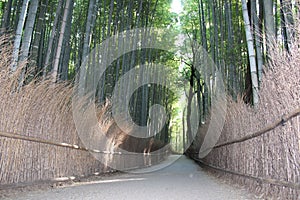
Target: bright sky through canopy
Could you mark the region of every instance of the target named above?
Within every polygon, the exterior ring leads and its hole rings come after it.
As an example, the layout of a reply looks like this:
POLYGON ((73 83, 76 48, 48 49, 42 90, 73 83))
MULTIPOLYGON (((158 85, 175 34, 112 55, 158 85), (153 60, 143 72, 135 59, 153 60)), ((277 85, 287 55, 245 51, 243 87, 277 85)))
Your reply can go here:
POLYGON ((177 13, 178 14, 182 12, 183 10, 182 3, 181 5, 181 0, 173 0, 171 6, 171 12, 177 13))

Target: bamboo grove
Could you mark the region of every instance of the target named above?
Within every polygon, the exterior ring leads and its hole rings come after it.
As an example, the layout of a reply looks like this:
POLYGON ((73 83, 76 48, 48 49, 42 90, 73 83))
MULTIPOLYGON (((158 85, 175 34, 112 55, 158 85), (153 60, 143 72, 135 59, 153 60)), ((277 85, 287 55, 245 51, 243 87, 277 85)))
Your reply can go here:
MULTIPOLYGON (((287 52, 293 40, 294 34, 293 27, 296 20, 299 16, 299 2, 291 0, 192 0, 182 1, 183 11, 179 13, 173 12, 171 8, 172 0, 142 0, 138 1, 122 0, 68 0, 64 1, 46 0, 0 0, 1 35, 8 34, 12 36, 11 43, 13 47, 13 58, 11 64, 11 71, 18 71, 18 63, 27 62, 18 80, 20 88, 34 80, 51 79, 54 83, 68 80, 73 81, 75 76, 84 74, 81 70, 90 70, 80 68, 81 64, 94 47, 117 33, 136 28, 149 27, 175 29, 178 34, 185 34, 189 36, 183 39, 196 41, 206 50, 222 73, 227 86, 226 91, 235 99, 242 95, 246 103, 258 104, 260 82, 263 78, 264 65, 268 60, 269 43, 273 40, 278 41, 287 52)), ((97 93, 99 103, 110 97, 115 84, 120 77, 131 69, 140 64, 150 63, 159 60, 172 66, 170 68, 175 77, 188 80, 190 88, 186 95, 190 98, 196 92, 200 109, 201 121, 204 122, 209 112, 210 105, 211 77, 205 77, 195 72, 193 60, 195 55, 188 59, 182 59, 168 53, 157 50, 142 50, 128 53, 115 61, 102 78, 97 93), (185 69, 179 73, 177 67, 183 63, 185 69)), ((170 115, 178 113, 174 108, 174 104, 178 99, 164 88, 157 86, 143 87, 137 91, 131 101, 131 114, 135 122, 141 125, 147 124, 147 115, 152 104, 162 104, 170 115)), ((159 136, 166 144, 170 139, 170 134, 167 130, 159 136)), ((171 126, 169 119, 166 128, 171 126)), ((180 81, 175 84, 185 84, 180 81)))
POLYGON ((237 95, 244 94, 246 102, 258 103, 258 94, 253 94, 258 92, 259 84, 263 77, 264 66, 268 59, 268 45, 274 41, 278 42, 288 51, 294 35, 293 30, 295 21, 298 17, 299 11, 298 12, 299 1, 252 0, 246 1, 233 0, 211 1, 199 0, 197 1, 186 1, 184 11, 181 15, 182 27, 184 31, 191 34, 211 55, 213 59, 222 71, 227 80, 228 92, 235 99, 237 95))

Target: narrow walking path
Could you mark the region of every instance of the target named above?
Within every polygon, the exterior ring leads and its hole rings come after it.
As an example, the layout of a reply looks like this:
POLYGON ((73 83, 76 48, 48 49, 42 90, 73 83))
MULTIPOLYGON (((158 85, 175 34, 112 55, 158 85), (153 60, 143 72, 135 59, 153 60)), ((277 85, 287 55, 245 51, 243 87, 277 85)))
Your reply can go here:
MULTIPOLYGON (((247 192, 227 185, 214 178, 209 175, 191 160, 190 160, 183 156, 182 156, 171 165, 155 172, 147 173, 150 169, 145 169, 134 171, 139 173, 128 173, 102 180, 84 183, 77 183, 73 185, 42 192, 35 192, 15 198, 17 200, 51 200, 55 199, 58 200, 62 199, 67 200, 132 200, 138 199, 149 200, 203 200, 216 200, 253 199, 247 192)), ((168 159, 176 159, 179 157, 174 155, 168 159)))

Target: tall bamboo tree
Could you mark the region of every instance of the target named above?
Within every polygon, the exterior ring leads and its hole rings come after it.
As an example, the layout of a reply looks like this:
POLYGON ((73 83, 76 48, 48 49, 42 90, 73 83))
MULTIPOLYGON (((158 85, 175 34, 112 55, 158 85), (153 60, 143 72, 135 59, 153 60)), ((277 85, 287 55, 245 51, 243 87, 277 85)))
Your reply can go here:
POLYGON ((17 69, 17 66, 19 58, 19 53, 22 37, 23 30, 26 18, 28 5, 29 4, 29 0, 24 0, 22 6, 21 12, 19 18, 17 27, 16 34, 14 42, 12 63, 11 66, 11 70, 14 71, 17 69))
POLYGON ((52 54, 54 39, 57 35, 58 32, 57 27, 60 19, 62 7, 63 7, 63 1, 58 1, 58 4, 56 10, 55 17, 51 31, 48 42, 48 48, 47 46, 46 56, 44 64, 43 76, 45 77, 46 76, 48 71, 48 67, 51 65, 50 62, 50 61, 52 54))
POLYGON ((248 10, 246 0, 242 0, 243 16, 245 24, 246 38, 247 40, 248 52, 250 63, 251 79, 252 87, 253 101, 253 105, 256 107, 259 101, 258 90, 258 78, 257 73, 256 60, 254 48, 253 35, 252 36, 250 21, 248 13, 249 13, 248 10))
POLYGON ((66 29, 67 21, 69 13, 73 11, 73 7, 74 1, 72 0, 67 0, 66 3, 64 11, 62 23, 60 31, 60 35, 59 36, 57 49, 54 60, 53 68, 51 76, 52 76, 52 81, 55 82, 56 82, 58 78, 58 75, 60 60, 62 50, 62 46, 64 38, 65 31, 66 29))

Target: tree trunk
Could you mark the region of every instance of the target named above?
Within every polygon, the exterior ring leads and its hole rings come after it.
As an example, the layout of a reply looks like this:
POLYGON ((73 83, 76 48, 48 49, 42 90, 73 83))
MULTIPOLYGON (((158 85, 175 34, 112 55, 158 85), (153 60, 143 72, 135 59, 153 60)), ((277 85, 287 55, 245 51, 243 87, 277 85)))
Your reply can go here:
MULTIPOLYGON (((19 9, 15 9, 13 17, 14 21, 13 25, 14 29, 14 31, 16 31, 18 27, 19 22, 21 13, 22 12, 22 8, 21 10, 19 9)), ((21 8, 24 2, 25 1, 19 0, 17 0, 13 2, 13 7, 17 8, 21 8)))
MULTIPOLYGON (((146 86, 144 86, 142 90, 142 96, 141 115, 141 125, 146 127, 147 123, 148 103, 149 99, 149 88, 146 86)), ((148 3, 147 5, 143 12, 145 17, 143 21, 142 27, 145 27, 146 29, 149 20, 149 16, 150 10, 148 3)), ((144 49, 141 51, 142 55, 142 64, 146 64, 146 56, 148 55, 146 55, 148 51, 144 49)), ((142 35, 145 37, 143 40, 146 43, 151 42, 151 37, 149 41, 145 39, 149 37, 148 36, 147 33, 144 31, 142 35)), ((145 84, 146 81, 144 80, 148 80, 149 77, 144 77, 143 74, 141 78, 145 84)), ((145 46, 147 46, 147 44, 142 45, 145 46)), ((147 64, 148 66, 149 64, 149 63, 147 64)))
MULTIPOLYGON (((99 102, 103 102, 105 99, 105 81, 106 73, 104 70, 103 77, 102 79, 101 77, 102 82, 101 80, 99 96, 98 99, 99 97, 99 102)), ((101 25, 102 27, 102 31, 101 29, 102 34, 102 38, 98 38, 101 39, 103 41, 104 41, 106 36, 105 31, 105 26, 107 25, 106 22, 106 14, 104 10, 103 16, 103 20, 101 25)), ((106 5, 106 0, 104 0, 103 5, 106 5)), ((106 51, 105 53, 107 53, 106 51)), ((105 63, 105 60, 104 61, 105 63)))
POLYGON ((34 41, 32 46, 31 55, 31 59, 32 61, 31 66, 36 67, 36 73, 39 73, 39 70, 41 70, 41 63, 42 57, 38 56, 40 55, 40 51, 43 51, 43 42, 43 36, 45 28, 45 17, 47 9, 48 4, 48 0, 43 0, 41 3, 39 10, 39 14, 38 19, 36 25, 34 36, 34 41))
POLYGON ((292 4, 291 0, 280 0, 281 10, 280 8, 281 13, 282 29, 284 40, 284 44, 287 51, 289 51, 290 47, 292 43, 292 39, 294 36, 294 32, 293 27, 294 25, 293 12, 292 4))
POLYGON ((37 12, 37 9, 39 4, 38 0, 31 0, 29 8, 28 16, 27 17, 25 29, 24 31, 24 35, 22 40, 21 53, 20 61, 22 62, 22 61, 26 60, 29 54, 30 45, 31 45, 32 38, 34 27, 35 20, 37 12))
MULTIPOLYGON (((34 27, 35 20, 37 12, 38 4, 39 4, 38 0, 31 0, 29 8, 28 16, 27 17, 26 24, 22 41, 21 51, 20 62, 23 62, 28 59, 29 51, 32 39, 32 38, 34 27)), ((22 71, 22 72, 19 83, 19 87, 21 87, 23 84, 26 67, 22 71)))
POLYGON ((232 20, 232 6, 231 1, 226 1, 225 6, 225 12, 227 13, 226 18, 227 23, 228 41, 227 55, 226 58, 228 58, 229 65, 228 72, 229 70, 229 75, 230 85, 229 83, 231 93, 233 98, 236 100, 237 96, 237 82, 235 61, 234 48, 234 40, 232 20))
POLYGON ((22 6, 21 12, 19 18, 17 27, 16 34, 14 42, 13 52, 12 57, 12 62, 11 69, 12 71, 16 71, 18 63, 19 55, 19 51, 21 43, 23 29, 25 22, 29 0, 24 0, 22 6))
POLYGON ((52 53, 54 39, 57 33, 57 28, 61 13, 61 12, 63 5, 63 1, 58 1, 58 4, 57 9, 55 14, 55 18, 53 24, 49 39, 48 44, 47 52, 44 64, 44 68, 43 73, 44 79, 47 74, 49 65, 50 65, 50 60, 52 53))
POLYGON ((213 52, 213 59, 215 63, 218 63, 219 58, 218 51, 218 33, 219 35, 218 30, 218 22, 217 18, 216 9, 217 6, 215 0, 213 0, 209 1, 211 2, 212 16, 212 20, 214 25, 213 28, 214 32, 213 30, 213 35, 209 36, 213 38, 213 43, 211 52, 212 50, 213 52))
POLYGON ((257 61, 258 77, 259 85, 262 80, 263 62, 263 56, 261 44, 262 44, 261 41, 262 40, 260 35, 261 31, 257 14, 257 7, 256 0, 251 0, 251 21, 252 21, 255 39, 256 53, 257 61))
POLYGON ((182 120, 182 125, 183 131, 182 129, 183 133, 182 137, 183 147, 183 153, 185 151, 186 143, 186 137, 185 133, 186 131, 185 124, 186 126, 185 121, 185 116, 186 108, 183 109, 182 120))
POLYGON ((1 29, 2 29, 1 32, 4 32, 8 30, 10 25, 10 19, 12 8, 12 0, 8 0, 7 4, 6 5, 5 10, 3 15, 1 29))
POLYGON ((198 0, 198 4, 199 18, 199 23, 201 26, 201 30, 202 42, 203 48, 207 51, 208 51, 207 36, 207 34, 205 18, 203 6, 203 0, 198 0))
POLYGON ((256 107, 259 101, 258 90, 258 80, 256 66, 256 61, 254 49, 253 38, 251 31, 250 21, 249 18, 246 0, 240 0, 242 1, 243 15, 245 25, 245 29, 247 42, 249 58, 250 62, 251 76, 252 87, 253 99, 253 105, 256 107))
POLYGON ((264 14, 265 24, 266 38, 266 42, 267 52, 269 51, 271 47, 270 46, 270 42, 275 39, 275 24, 274 20, 273 5, 273 0, 263 0, 264 14))
POLYGON ((71 8, 73 8, 73 0, 67 0, 66 3, 64 11, 63 19, 60 32, 57 49, 54 61, 53 69, 52 74, 52 81, 55 82, 56 82, 58 78, 58 74, 60 59, 62 48, 62 47, 64 36, 65 31, 67 23, 68 16, 71 11, 71 8))
POLYGON ((88 13, 86 21, 85 35, 83 45, 83 52, 82 57, 83 55, 82 61, 86 57, 89 51, 90 41, 91 36, 92 28, 94 25, 92 23, 93 20, 92 20, 94 13, 94 7, 96 3, 96 0, 90 0, 89 3, 88 13))
MULTIPOLYGON (((113 89, 113 83, 112 85, 113 77, 113 73, 112 66, 111 66, 106 70, 104 82, 107 84, 102 83, 103 87, 104 93, 103 95, 106 97, 107 97, 111 96, 113 89)), ((106 25, 107 25, 106 28, 107 28, 106 37, 110 37, 111 35, 112 26, 112 22, 114 6, 114 0, 110 0, 109 9, 108 21, 106 25)), ((111 46, 110 48, 109 46, 105 53, 105 57, 107 57, 111 56, 110 53, 111 46)), ((105 25, 103 25, 103 41, 105 38, 105 25)), ((104 62, 106 65, 105 61, 104 62)))
MULTIPOLYGON (((91 35, 95 20, 93 20, 94 12, 96 12, 95 6, 98 6, 95 4, 97 4, 96 0, 90 0, 89 4, 88 13, 86 21, 86 25, 84 39, 83 44, 82 57, 81 61, 83 62, 88 54, 89 52, 90 45, 91 35)), ((82 84, 85 80, 86 72, 87 71, 86 66, 80 68, 80 77, 79 79, 82 84)))
POLYGON ((62 61, 61 79, 64 80, 68 80, 69 65, 71 49, 70 38, 71 38, 72 20, 72 14, 73 8, 71 7, 70 9, 71 11, 68 16, 67 26, 66 29, 65 35, 64 50, 63 63, 62 61))

